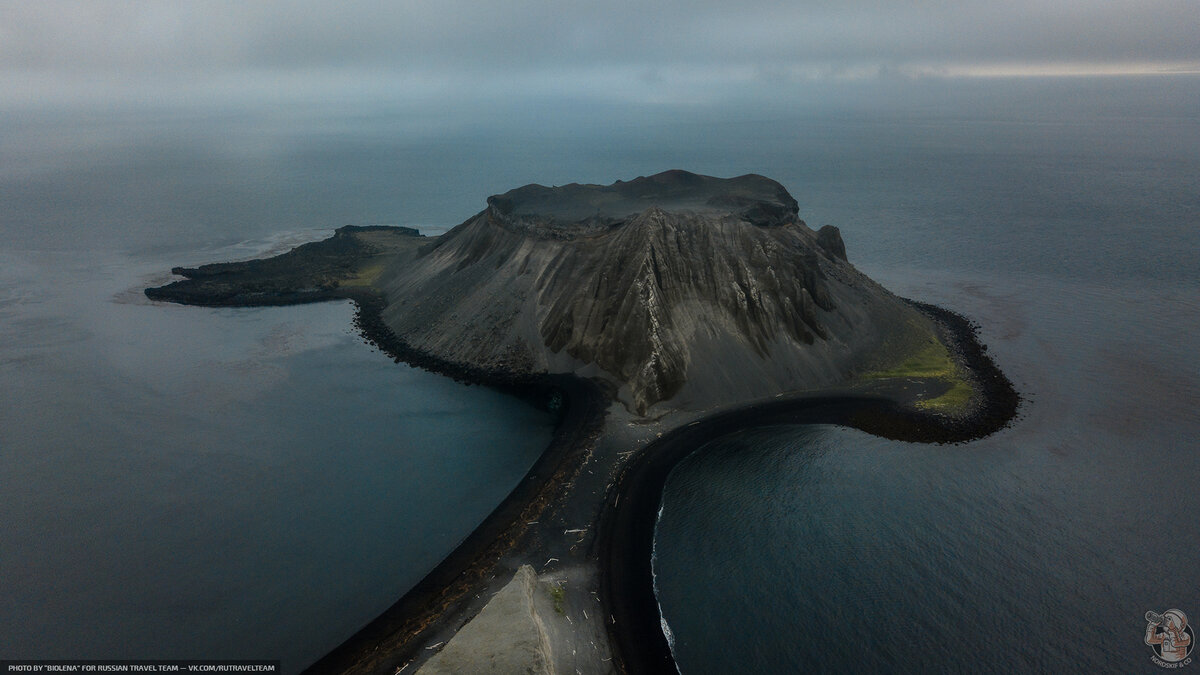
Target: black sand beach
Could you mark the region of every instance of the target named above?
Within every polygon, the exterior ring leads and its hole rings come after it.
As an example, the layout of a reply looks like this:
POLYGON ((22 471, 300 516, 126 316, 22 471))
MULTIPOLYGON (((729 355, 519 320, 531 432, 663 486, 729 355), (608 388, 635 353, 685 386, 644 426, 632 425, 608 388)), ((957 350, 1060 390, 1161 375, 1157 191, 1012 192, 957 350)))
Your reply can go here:
POLYGON ((661 618, 653 587, 652 554, 655 526, 664 488, 672 469, 688 455, 719 436, 750 427, 785 424, 832 424, 852 427, 895 440, 931 443, 963 442, 991 434, 1014 418, 1020 399, 1008 379, 996 366, 977 339, 975 327, 961 315, 932 305, 913 303, 939 322, 957 356, 979 379, 984 401, 963 419, 920 413, 894 396, 818 395, 779 399, 720 413, 673 430, 638 453, 623 469, 606 502, 599 529, 598 549, 602 601, 610 613, 609 634, 624 673, 677 673, 676 667, 661 627, 661 618))
MULTIPOLYGON (((839 424, 898 440, 935 443, 962 442, 990 434, 1007 424, 1015 414, 1020 398, 976 338, 974 326, 961 315, 935 306, 913 303, 939 323, 957 359, 969 368, 982 388, 983 402, 964 418, 917 412, 911 405, 917 392, 892 387, 873 395, 857 392, 781 398, 710 416, 671 431, 633 456, 607 494, 591 550, 599 565, 601 602, 610 619, 606 622, 621 673, 676 673, 662 629, 651 574, 651 556, 657 512, 668 475, 677 463, 713 438, 744 428, 778 424, 839 424)), ((448 623, 458 625, 469 619, 468 600, 492 581, 488 576, 503 556, 529 560, 556 553, 544 545, 551 537, 528 536, 529 523, 553 500, 562 500, 566 474, 576 470, 600 433, 608 398, 598 386, 574 376, 530 377, 462 368, 413 351, 394 337, 379 320, 379 303, 360 299, 359 327, 367 338, 397 359, 463 380, 493 386, 543 401, 556 394, 562 397, 563 412, 553 441, 515 491, 443 562, 386 612, 306 671, 310 673, 372 672, 388 673, 422 656, 423 639, 448 623)))
MULTIPOLYGON (((955 415, 921 410, 915 403, 940 396, 951 385, 932 377, 868 379, 813 393, 783 396, 717 412, 674 428, 654 421, 665 433, 636 452, 615 452, 590 463, 588 479, 576 482, 604 433, 606 413, 615 396, 606 387, 575 375, 542 375, 464 365, 413 348, 391 330, 382 317, 388 300, 371 286, 343 284, 361 271, 363 248, 344 242, 357 233, 350 229, 327 241, 344 245, 329 252, 320 245, 310 246, 300 269, 270 262, 209 267, 172 289, 147 289, 147 296, 190 304, 271 305, 349 298, 357 304, 356 324, 365 339, 395 359, 468 383, 485 385, 523 398, 560 416, 553 440, 518 486, 455 550, 397 602, 306 671, 310 673, 392 673, 429 657, 433 635, 445 640, 477 613, 518 563, 573 559, 597 571, 596 592, 614 660, 608 667, 631 673, 676 671, 662 630, 651 574, 653 535, 663 488, 674 465, 715 437, 743 428, 777 424, 838 424, 892 439, 932 443, 961 442, 993 433, 1014 417, 1020 398, 978 341, 972 323, 951 311, 920 303, 910 303, 934 321, 945 346, 976 389, 975 402, 955 415), (565 511, 583 527, 577 541, 564 541, 561 530, 565 511), (314 278, 323 279, 320 291, 295 291, 309 288, 314 278), (543 513, 558 511, 558 518, 542 518, 543 513), (260 285, 266 271, 269 287, 260 285)), ((380 231, 400 254, 419 241, 408 232, 380 231)), ((590 590, 586 586, 572 591, 585 599, 590 590)), ((384 255, 369 247, 368 255, 384 255)))
POLYGON ((531 540, 529 530, 549 503, 557 499, 580 466, 602 428, 608 397, 593 383, 571 375, 529 376, 466 368, 414 351, 394 336, 378 317, 383 303, 378 297, 358 299, 357 323, 364 337, 394 358, 462 381, 486 385, 527 398, 536 404, 555 408, 560 415, 551 443, 512 492, 457 548, 394 605, 304 672, 309 673, 336 673, 351 672, 392 673, 418 656, 425 637, 439 628, 439 622, 463 622, 469 600, 490 582, 488 576, 502 557, 512 552, 519 542, 531 540))

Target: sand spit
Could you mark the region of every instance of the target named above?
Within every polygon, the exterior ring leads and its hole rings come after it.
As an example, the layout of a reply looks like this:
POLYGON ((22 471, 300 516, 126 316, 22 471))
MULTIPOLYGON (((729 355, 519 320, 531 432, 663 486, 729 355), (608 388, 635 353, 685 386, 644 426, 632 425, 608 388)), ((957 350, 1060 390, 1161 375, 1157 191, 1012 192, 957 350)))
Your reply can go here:
POLYGON ((509 675, 514 674, 553 675, 553 650, 543 621, 547 619, 544 602, 535 602, 539 595, 552 598, 553 586, 538 580, 531 566, 523 565, 515 573, 512 580, 497 593, 478 615, 469 622, 439 651, 417 671, 418 675, 460 675, 465 672, 480 675, 509 675))
POLYGON ((930 443, 959 443, 986 436, 1006 426, 1015 416, 1021 399, 977 339, 976 328, 961 315, 928 304, 913 303, 936 322, 954 360, 973 377, 974 399, 956 415, 929 411, 916 404, 942 392, 929 381, 913 386, 891 380, 776 398, 723 410, 674 426, 621 465, 598 524, 599 542, 600 597, 609 614, 609 634, 620 672, 675 674, 677 670, 661 626, 658 603, 654 593, 651 560, 654 530, 665 484, 673 467, 704 444, 724 434, 751 427, 781 424, 833 424, 855 428, 895 440, 930 443))
POLYGON ((821 423, 846 425, 889 438, 926 442, 958 442, 993 433, 1014 417, 1020 398, 977 340, 971 323, 952 312, 895 297, 851 266, 837 228, 810 229, 797 216, 795 200, 776 182, 758 175, 721 179, 674 171, 613 185, 528 186, 489 198, 487 209, 436 239, 402 228, 341 228, 331 238, 270 259, 173 270, 186 279, 145 292, 150 299, 202 305, 269 305, 351 298, 358 306, 356 323, 366 338, 398 361, 517 394, 559 416, 554 439, 517 487, 462 544, 394 605, 308 669, 308 673, 493 672, 625 673, 676 672, 662 630, 649 570, 654 523, 667 473, 680 459, 720 434, 760 424, 821 423))

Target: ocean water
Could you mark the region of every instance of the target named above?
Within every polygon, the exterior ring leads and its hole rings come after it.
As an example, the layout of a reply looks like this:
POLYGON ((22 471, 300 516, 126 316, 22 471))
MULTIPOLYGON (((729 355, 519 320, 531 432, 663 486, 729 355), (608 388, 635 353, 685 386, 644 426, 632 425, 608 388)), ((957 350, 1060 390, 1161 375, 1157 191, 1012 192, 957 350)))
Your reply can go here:
POLYGON ((947 306, 976 320, 993 356, 1026 399, 1012 427, 974 443, 945 446, 897 443, 845 428, 792 426, 745 430, 710 442, 673 470, 656 531, 655 585, 681 673, 1160 672, 1144 639, 1146 612, 1176 608, 1200 618, 1200 441, 1200 210, 1194 183, 1198 119, 1157 119, 1149 103, 1143 116, 1099 118, 1006 122, 983 119, 919 125, 871 163, 851 161, 837 181, 862 192, 861 200, 832 199, 819 211, 843 226, 850 258, 872 277, 902 295, 947 306))
POLYGON ((285 672, 297 672, 332 649, 393 603, 462 540, 507 494, 550 441, 553 420, 519 400, 401 365, 367 345, 353 329, 350 303, 255 309, 210 309, 151 303, 140 292, 176 263, 244 257, 327 234, 317 231, 235 245, 133 254, 145 241, 124 241, 125 249, 0 250, 0 595, 0 653, 6 658, 244 658, 281 660, 285 672))
POLYGON ((1196 465, 1200 368, 1193 337, 1200 326, 1195 289, 1152 284, 1135 290, 1040 279, 938 273, 916 283, 906 274, 888 278, 891 286, 963 311, 980 322, 990 350, 1027 399, 1015 424, 991 437, 967 444, 938 446, 887 441, 853 430, 827 426, 775 427, 738 432, 701 449, 676 468, 669 481, 656 534, 656 574, 661 606, 676 639, 674 650, 682 673, 789 672, 1153 672, 1152 651, 1142 643, 1145 611, 1178 607, 1192 616, 1197 610, 1200 536, 1191 524, 1200 510, 1200 469, 1196 465), (740 639, 717 642, 714 637, 732 629, 740 639))
POLYGON ((0 108, 0 521, 0 657, 280 658, 290 673, 313 661, 399 597, 503 497, 548 442, 551 420, 513 399, 397 365, 362 343, 351 329, 348 303, 257 309, 206 309, 147 303, 139 289, 165 281, 170 267, 254 256, 323 236, 339 225, 403 224, 437 233, 482 210, 486 196, 528 183, 613 182, 676 167, 726 177, 755 171, 779 180, 794 194, 809 225, 840 225, 851 261, 899 293, 957 309, 983 324, 983 337, 1028 401, 1016 426, 966 446, 908 446, 829 428, 759 430, 716 442, 681 466, 666 494, 655 569, 682 672, 876 671, 1135 671, 1150 668, 1141 615, 1175 606, 1200 617, 1197 589, 1197 333, 1200 233, 1200 88, 1192 75, 1142 79, 903 83, 864 93, 683 105, 547 101, 422 113, 407 104, 92 110, 0 108))

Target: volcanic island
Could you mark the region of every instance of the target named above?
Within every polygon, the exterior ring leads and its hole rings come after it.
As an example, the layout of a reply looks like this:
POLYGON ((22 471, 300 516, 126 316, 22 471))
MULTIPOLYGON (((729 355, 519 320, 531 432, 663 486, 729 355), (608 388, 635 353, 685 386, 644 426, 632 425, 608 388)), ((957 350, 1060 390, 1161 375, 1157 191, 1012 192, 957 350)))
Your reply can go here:
POLYGON ((951 311, 895 296, 851 266, 838 228, 828 225, 814 231, 799 218, 797 202, 779 182, 755 174, 724 179, 675 170, 610 185, 525 186, 487 199, 486 209, 438 237, 402 227, 342 227, 331 237, 271 258, 173 269, 183 279, 145 292, 152 300, 211 306, 260 306, 349 299, 357 304, 356 323, 366 339, 397 360, 465 381, 512 392, 558 415, 553 440, 517 487, 453 552, 395 604, 306 671, 313 673, 676 673, 654 594, 651 563, 655 518, 670 468, 710 440, 739 429, 770 424, 837 423, 896 440, 944 443, 972 440, 1000 429, 1015 416, 1020 397, 980 344, 973 324, 951 311))

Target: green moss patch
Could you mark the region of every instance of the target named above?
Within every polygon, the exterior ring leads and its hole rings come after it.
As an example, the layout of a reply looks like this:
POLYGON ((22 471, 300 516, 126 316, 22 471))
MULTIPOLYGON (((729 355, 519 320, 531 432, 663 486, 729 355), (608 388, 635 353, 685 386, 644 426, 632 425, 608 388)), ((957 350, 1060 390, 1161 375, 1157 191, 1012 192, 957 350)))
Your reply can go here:
POLYGON ((565 591, 562 586, 554 586, 549 589, 549 592, 552 598, 555 612, 559 614, 564 614, 565 591))
POLYGON ((969 403, 975 394, 975 390, 961 367, 954 359, 944 344, 936 339, 931 339, 922 348, 891 368, 870 373, 866 376, 873 379, 894 378, 915 378, 941 380, 949 386, 948 390, 935 398, 918 401, 915 405, 920 409, 950 414, 961 412, 969 403))
POLYGON ((374 262, 376 263, 366 264, 358 268, 352 275, 348 276, 340 281, 340 286, 352 288, 365 287, 370 287, 374 286, 382 274, 384 267, 383 262, 374 262))

